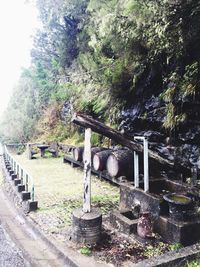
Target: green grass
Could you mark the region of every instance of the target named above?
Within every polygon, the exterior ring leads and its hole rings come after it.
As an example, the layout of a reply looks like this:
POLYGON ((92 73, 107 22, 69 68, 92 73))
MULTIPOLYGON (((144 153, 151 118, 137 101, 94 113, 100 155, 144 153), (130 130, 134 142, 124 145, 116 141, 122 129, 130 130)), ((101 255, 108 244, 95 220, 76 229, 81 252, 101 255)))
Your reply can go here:
POLYGON ((91 250, 89 247, 85 246, 80 249, 80 253, 86 256, 90 256, 92 251, 91 250))
MULTIPOLYGON (((28 160, 25 153, 21 155, 14 155, 15 158, 32 176, 34 180, 35 190, 35 199, 38 200, 39 208, 37 212, 30 214, 38 224, 45 228, 45 231, 49 232, 53 232, 59 229, 62 229, 69 226, 72 220, 71 217, 72 211, 82 205, 83 191, 83 170, 78 168, 73 168, 68 164, 63 164, 63 158, 56 158, 50 157, 42 158, 38 155, 36 159, 28 160)), ((103 214, 108 214, 113 209, 117 208, 119 203, 119 188, 99 179, 92 175, 91 189, 92 191, 92 205, 101 209, 103 214)))
POLYGON ((187 263, 186 267, 200 267, 200 258, 198 259, 197 259, 188 263, 187 263))

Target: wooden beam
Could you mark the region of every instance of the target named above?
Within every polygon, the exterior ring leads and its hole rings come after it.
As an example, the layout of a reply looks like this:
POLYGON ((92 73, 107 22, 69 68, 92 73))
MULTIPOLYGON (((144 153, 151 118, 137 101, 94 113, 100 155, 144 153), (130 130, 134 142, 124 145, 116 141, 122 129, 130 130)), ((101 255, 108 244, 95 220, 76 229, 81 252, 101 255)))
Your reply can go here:
MULTIPOLYGON (((127 139, 127 137, 125 137, 118 131, 111 128, 87 115, 79 113, 75 113, 73 117, 72 118, 72 122, 82 127, 87 128, 91 128, 91 130, 95 132, 105 136, 113 140, 117 143, 129 148, 130 149, 139 153, 143 153, 143 145, 135 141, 127 139)), ((187 166, 180 164, 174 164, 174 162, 169 160, 162 157, 156 152, 155 151, 149 150, 149 157, 154 160, 158 162, 162 165, 164 169, 171 169, 178 170, 182 169, 182 171, 185 171, 189 169, 187 166)))

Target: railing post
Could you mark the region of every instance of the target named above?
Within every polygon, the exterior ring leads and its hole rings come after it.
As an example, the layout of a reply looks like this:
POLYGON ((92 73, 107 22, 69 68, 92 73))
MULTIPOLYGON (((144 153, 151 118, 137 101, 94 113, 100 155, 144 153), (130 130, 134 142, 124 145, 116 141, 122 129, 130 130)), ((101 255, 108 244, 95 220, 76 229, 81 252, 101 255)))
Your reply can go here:
POLYGON ((32 186, 31 199, 33 201, 34 201, 35 195, 34 183, 32 186))
POLYGON ((139 157, 137 152, 135 150, 134 152, 134 184, 135 188, 138 188, 139 186, 139 157))
POLYGON ((149 171, 148 156, 148 142, 147 137, 144 137, 144 142, 143 140, 144 146, 144 191, 147 192, 149 191, 149 171))
POLYGON ((21 179, 23 185, 23 169, 21 167, 21 179))
MULTIPOLYGON (((143 151, 144 171, 144 191, 147 192, 149 191, 149 171, 148 154, 148 141, 147 137, 145 137, 135 136, 134 139, 137 140, 142 140, 143 142, 143 151)), ((134 173, 136 178, 135 183, 136 183, 135 188, 136 187, 140 185, 138 184, 139 178, 139 164, 137 164, 137 155, 135 160, 135 151, 134 153, 134 164, 136 161, 136 165, 134 167, 134 173), (138 180, 137 182, 137 177, 138 179, 138 180), (137 176, 138 174, 138 177, 137 176)))
POLYGON ((26 182, 25 187, 26 188, 25 191, 28 192, 28 174, 26 174, 26 181, 25 184, 26 182))
POLYGON ((24 186, 25 184, 25 191, 28 192, 29 188, 30 187, 32 183, 31 194, 31 199, 34 203, 35 201, 35 188, 32 177, 22 168, 20 164, 16 161, 15 160, 8 152, 6 145, 4 150, 5 152, 5 157, 9 162, 11 166, 11 167, 15 174, 17 174, 17 177, 21 179, 21 182, 24 186), (31 180, 31 184, 29 184, 30 182, 31 180))
POLYGON ((17 176, 19 179, 19 165, 17 163, 17 176))
POLYGON ((14 160, 14 174, 16 174, 16 162, 14 160))

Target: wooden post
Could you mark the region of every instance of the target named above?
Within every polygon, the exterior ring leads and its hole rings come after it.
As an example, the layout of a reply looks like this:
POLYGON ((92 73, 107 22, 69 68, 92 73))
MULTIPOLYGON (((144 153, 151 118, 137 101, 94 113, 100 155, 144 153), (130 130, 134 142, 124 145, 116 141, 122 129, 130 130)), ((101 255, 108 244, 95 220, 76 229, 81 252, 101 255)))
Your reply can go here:
POLYGON ((85 134, 84 153, 84 160, 83 158, 84 164, 84 187, 83 206, 83 212, 87 213, 91 211, 91 128, 86 128, 85 130, 85 134))
POLYGON ((32 151, 32 145, 29 143, 27 143, 27 151, 28 159, 31 160, 32 158, 31 149, 32 151))

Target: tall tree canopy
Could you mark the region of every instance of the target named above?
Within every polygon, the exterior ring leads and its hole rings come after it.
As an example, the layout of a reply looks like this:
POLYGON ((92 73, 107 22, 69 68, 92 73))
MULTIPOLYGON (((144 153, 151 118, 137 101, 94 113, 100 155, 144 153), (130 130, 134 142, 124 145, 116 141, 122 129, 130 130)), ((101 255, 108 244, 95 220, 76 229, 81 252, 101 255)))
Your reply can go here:
MULTIPOLYGON (((146 101, 153 96, 159 97, 164 111, 162 119, 163 127, 172 131, 179 125, 190 119, 188 114, 182 107, 185 102, 199 98, 200 20, 200 1, 186 0, 109 0, 105 1, 93 0, 37 0, 37 5, 43 27, 36 33, 31 54, 33 63, 29 69, 24 70, 17 86, 14 90, 13 94, 1 125, 1 136, 10 140, 26 141, 36 136, 45 134, 46 138, 56 138, 65 139, 70 133, 71 129, 63 135, 63 129, 67 127, 69 106, 88 113, 114 125, 118 122, 118 116, 123 107, 146 101), (52 110, 55 110, 55 123, 49 127, 44 126, 51 122, 52 110), (44 132, 48 129, 49 134, 44 132)), ((140 115, 146 117, 143 109, 140 115)))

